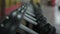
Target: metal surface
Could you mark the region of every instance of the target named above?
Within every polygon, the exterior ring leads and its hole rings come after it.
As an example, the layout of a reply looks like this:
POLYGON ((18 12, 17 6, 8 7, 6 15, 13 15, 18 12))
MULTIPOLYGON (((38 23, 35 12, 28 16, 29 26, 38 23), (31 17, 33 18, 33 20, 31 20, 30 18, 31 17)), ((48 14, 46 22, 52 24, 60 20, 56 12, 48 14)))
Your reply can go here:
POLYGON ((37 20, 33 17, 27 14, 24 15, 31 19, 35 21, 37 20))
POLYGON ((31 23, 32 24, 37 25, 38 23, 32 20, 25 16, 24 15, 24 19, 31 23))
POLYGON ((32 16, 36 16, 34 14, 28 11, 25 12, 32 16))
POLYGON ((28 28, 22 24, 20 24, 19 28, 31 34, 38 34, 38 33, 28 28))
MULTIPOLYGON (((24 13, 23 17, 23 19, 24 19, 31 23, 35 25, 37 25, 36 21, 35 23, 36 19, 35 18, 31 16, 26 13, 27 12, 31 14, 32 13, 34 15, 32 11, 33 10, 30 11, 29 9, 32 9, 30 7, 28 8, 27 6, 27 10, 26 8, 23 7, 25 6, 22 6, 22 11, 21 9, 22 14, 21 12, 22 15, 24 13), (24 10, 25 8, 26 10, 25 9, 25 13, 24 10)), ((19 10, 19 9, 18 8, 18 10, 19 10)))

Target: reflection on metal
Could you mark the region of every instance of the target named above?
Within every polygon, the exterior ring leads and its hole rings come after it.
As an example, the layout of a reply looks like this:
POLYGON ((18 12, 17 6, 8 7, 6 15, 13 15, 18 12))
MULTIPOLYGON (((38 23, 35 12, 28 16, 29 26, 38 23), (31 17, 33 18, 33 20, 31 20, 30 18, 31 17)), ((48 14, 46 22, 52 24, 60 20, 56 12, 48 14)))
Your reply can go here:
POLYGON ((20 24, 19 28, 31 34, 38 34, 38 33, 28 28, 22 24, 20 24))
POLYGON ((37 20, 33 17, 27 14, 24 15, 31 19, 35 21, 37 20))
POLYGON ((39 24, 38 23, 32 20, 25 16, 24 15, 24 19, 31 23, 35 25, 39 24))
POLYGON ((34 14, 28 11, 25 12, 32 16, 36 16, 34 14))

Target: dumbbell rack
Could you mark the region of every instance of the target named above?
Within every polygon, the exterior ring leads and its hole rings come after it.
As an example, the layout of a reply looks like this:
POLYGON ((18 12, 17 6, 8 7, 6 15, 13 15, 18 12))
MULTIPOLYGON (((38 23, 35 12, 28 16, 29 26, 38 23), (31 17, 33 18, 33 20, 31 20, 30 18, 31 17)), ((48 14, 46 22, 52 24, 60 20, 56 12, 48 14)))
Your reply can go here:
MULTIPOLYGON (((49 29, 48 27, 50 27, 53 28, 48 23, 45 23, 45 22, 44 23, 40 23, 40 20, 37 18, 40 17, 38 13, 37 16, 36 16, 36 14, 34 14, 34 11, 29 11, 29 10, 27 10, 29 8, 27 4, 23 4, 21 7, 14 11, 9 16, 6 16, 6 20, 5 21, 3 21, 3 23, 1 24, 1 27, 3 27, 9 31, 9 34, 16 34, 16 31, 17 29, 22 29, 24 31, 30 34, 40 34, 39 33, 27 27, 25 25, 23 25, 21 21, 22 21, 22 19, 24 19, 30 23, 34 25, 37 26, 39 24, 39 28, 40 28, 40 24, 42 27, 46 25, 49 25, 47 28, 49 29), (35 17, 37 17, 36 19, 35 17), (37 20, 39 20, 37 21, 37 20), (9 25, 7 26, 7 25, 9 25), (38 16, 38 17, 37 17, 38 16)), ((52 31, 51 31, 52 34, 52 31)), ((34 10, 33 8, 32 8, 34 10)), ((44 17, 42 16, 42 17, 44 17)), ((44 20, 42 22, 44 21, 44 20)), ((32 7, 32 6, 31 6, 32 7)), ((44 29, 44 28, 43 28, 44 29)), ((52 29, 53 30, 53 29, 52 29)), ((39 31, 39 30, 38 31, 39 31)))
POLYGON ((3 21, 3 23, 1 24, 1 27, 7 28, 6 29, 10 29, 11 28, 11 30, 9 30, 10 32, 9 32, 10 34, 15 34, 16 26, 18 25, 19 27, 17 27, 31 34, 39 34, 36 32, 30 29, 22 24, 20 23, 22 19, 24 19, 30 22, 29 23, 31 23, 35 25, 37 24, 36 22, 32 21, 36 19, 32 17, 24 12, 26 11, 27 7, 24 4, 21 9, 21 7, 19 8, 17 10, 13 12, 9 16, 6 16, 6 20, 5 21, 3 21), (14 29, 14 33, 12 29, 13 27, 15 27, 14 29), (13 23, 14 21, 17 21, 17 22, 13 23), (30 17, 28 18, 28 17, 30 17), (30 19, 30 18, 32 18, 30 19), (10 22, 8 23, 8 22, 10 22), (7 25, 9 25, 7 26, 7 25), (11 25, 13 25, 11 26, 11 25), (32 19, 32 20, 31 20, 32 19), (11 23, 10 23, 11 22, 11 23), (17 22, 18 22, 18 23, 17 22))
MULTIPOLYGON (((34 24, 34 25, 37 25, 37 23, 34 21, 33 20, 36 20, 35 18, 32 17, 34 14, 32 16, 30 16, 31 14, 29 11, 27 11, 24 13, 24 15, 23 15, 23 19, 27 20, 30 23, 34 24), (28 15, 30 13, 30 15, 28 15), (28 14, 27 14, 28 13, 28 14)), ((31 34, 39 34, 36 32, 32 30, 22 24, 20 24, 19 28, 21 28, 23 30, 31 34)), ((21 7, 24 8, 24 6, 21 7)), ((18 9, 19 10, 20 8, 18 9)), ((27 7, 26 8, 27 9, 27 7)), ((22 11, 23 12, 23 10, 22 11)), ((25 11, 25 10, 24 10, 25 11)))

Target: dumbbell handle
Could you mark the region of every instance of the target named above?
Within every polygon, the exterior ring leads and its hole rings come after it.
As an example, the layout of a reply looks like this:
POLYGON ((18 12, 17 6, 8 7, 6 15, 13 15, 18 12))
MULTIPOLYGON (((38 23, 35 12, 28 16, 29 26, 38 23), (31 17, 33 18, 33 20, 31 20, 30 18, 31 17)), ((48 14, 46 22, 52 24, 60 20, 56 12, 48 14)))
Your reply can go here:
POLYGON ((38 34, 38 33, 28 28, 22 24, 20 24, 19 28, 31 34, 38 34))
MULTIPOLYGON (((27 14, 24 14, 23 17, 23 19, 27 20, 29 23, 36 25, 39 23, 35 22, 37 20, 31 16, 27 14)), ((21 15, 20 13, 19 15, 21 15)))
POLYGON ((26 13, 34 17, 35 15, 32 13, 28 11, 26 11, 26 13))
POLYGON ((27 14, 24 15, 31 19, 35 21, 37 20, 33 17, 27 14))
POLYGON ((28 21, 32 24, 37 25, 38 23, 32 20, 25 16, 24 15, 24 19, 28 21))

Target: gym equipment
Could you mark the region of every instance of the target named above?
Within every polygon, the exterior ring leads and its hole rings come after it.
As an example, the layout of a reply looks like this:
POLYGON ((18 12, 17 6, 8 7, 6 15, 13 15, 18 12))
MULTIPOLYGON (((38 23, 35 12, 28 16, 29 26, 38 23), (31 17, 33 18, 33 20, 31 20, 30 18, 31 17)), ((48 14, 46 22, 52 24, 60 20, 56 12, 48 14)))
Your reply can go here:
POLYGON ((29 31, 31 34, 39 34, 28 28, 26 28, 25 26, 19 24, 19 22, 21 22, 21 20, 24 14, 23 12, 25 12, 25 9, 20 11, 20 12, 16 10, 16 11, 13 12, 8 17, 6 17, 7 19, 3 23, 5 29, 7 29, 9 32, 8 34, 16 34, 16 30, 18 25, 20 25, 20 28, 24 30, 27 32, 29 31), (27 29, 26 31, 25 29, 27 29), (8 25, 8 26, 7 26, 8 25), (25 28, 24 27, 25 27, 25 28), (24 29, 23 28, 24 28, 24 29))
POLYGON ((55 27, 51 26, 49 23, 46 22, 46 18, 42 15, 42 12, 41 12, 43 10, 39 9, 40 8, 40 6, 38 2, 36 6, 32 3, 33 9, 34 11, 33 11, 34 13, 30 12, 30 11, 27 11, 27 8, 28 7, 27 4, 23 4, 24 5, 17 9, 18 9, 12 12, 11 12, 11 14, 8 16, 6 17, 6 19, 3 21, 3 23, 1 24, 1 27, 3 27, 4 29, 2 29, 3 31, 6 30, 6 34, 8 30, 8 34, 16 34, 16 31, 18 29, 20 30, 20 29, 23 30, 25 32, 19 31, 23 33, 26 33, 26 32, 30 34, 41 34, 41 32, 45 34, 55 34, 57 32, 55 31, 56 30, 55 27), (33 24, 33 29, 30 29, 22 24, 21 24, 22 22, 21 23, 22 19, 24 19, 30 23, 33 24), (37 7, 36 7, 37 6, 37 7), (7 26, 8 25, 8 26, 7 26))
POLYGON ((36 17, 38 25, 36 26, 34 25, 33 27, 34 31, 38 32, 39 33, 43 32, 45 34, 54 34, 52 33, 56 34, 56 30, 54 26, 52 26, 48 23, 47 22, 45 17, 43 16, 41 11, 43 11, 39 8, 41 8, 39 3, 36 3, 36 7, 37 6, 36 8, 34 4, 32 1, 32 0, 31 1, 32 6, 33 4, 33 8, 35 12, 34 13, 36 17))
POLYGON ((20 28, 25 31, 31 34, 39 34, 34 31, 21 24, 20 24, 19 28, 20 28))

